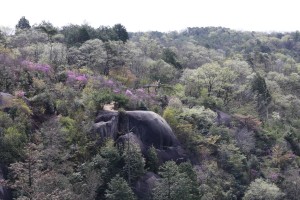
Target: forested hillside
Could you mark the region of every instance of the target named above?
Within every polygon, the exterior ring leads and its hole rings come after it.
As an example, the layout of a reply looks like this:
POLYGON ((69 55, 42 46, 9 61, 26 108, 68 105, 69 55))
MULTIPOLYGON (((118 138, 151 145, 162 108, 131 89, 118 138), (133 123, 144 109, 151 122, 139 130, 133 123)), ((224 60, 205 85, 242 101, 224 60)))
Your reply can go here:
POLYGON ((282 33, 241 32, 222 27, 188 28, 180 32, 142 32, 128 33, 123 25, 92 27, 87 24, 79 25, 71 24, 56 28, 50 21, 31 26, 27 18, 23 17, 16 24, 15 31, 2 27, 0 35, 0 199, 88 199, 129 200, 136 199, 173 200, 279 199, 296 200, 300 198, 300 32, 282 33))

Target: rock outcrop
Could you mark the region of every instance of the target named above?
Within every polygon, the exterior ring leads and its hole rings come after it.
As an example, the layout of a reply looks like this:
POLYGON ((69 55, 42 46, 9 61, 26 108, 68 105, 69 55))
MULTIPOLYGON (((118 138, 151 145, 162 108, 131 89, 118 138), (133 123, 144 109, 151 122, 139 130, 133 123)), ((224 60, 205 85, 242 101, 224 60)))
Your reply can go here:
POLYGON ((179 145, 178 141, 172 130, 168 124, 162 117, 155 113, 150 111, 127 111, 125 117, 129 118, 128 119, 128 129, 136 135, 142 142, 145 146, 149 146, 153 145, 156 149, 166 149, 169 147, 174 147, 179 145))
POLYGON ((172 130, 166 121, 159 115, 151 111, 125 111, 121 112, 111 111, 101 111, 97 117, 95 123, 93 127, 92 136, 101 143, 105 138, 110 138, 114 139, 118 143, 123 143, 129 139, 140 147, 142 153, 146 158, 147 150, 153 145, 156 149, 157 154, 161 163, 162 163, 168 160, 172 160, 176 161, 180 160, 184 160, 185 154, 172 130))
POLYGON ((13 106, 14 100, 15 97, 13 95, 6 93, 0 92, 0 109, 4 109, 9 108, 13 106))
POLYGON ((232 117, 230 115, 219 110, 216 110, 217 116, 218 117, 214 120, 216 121, 218 125, 223 125, 227 127, 232 127, 232 117))
MULTIPOLYGON (((8 200, 12 199, 11 195, 11 191, 7 188, 5 187, 0 185, 0 199, 3 200, 8 200)), ((1 164, 0 165, 0 179, 4 179, 5 177, 6 172, 5 171, 5 166, 1 164)))
POLYGON ((155 183, 159 178, 160 177, 156 174, 152 172, 148 172, 140 178, 136 183, 134 187, 134 190, 138 198, 138 199, 142 199, 145 200, 150 199, 151 194, 153 189, 155 185, 155 183))
POLYGON ((117 144, 122 144, 124 147, 124 143, 125 145, 129 140, 131 144, 132 143, 133 143, 137 145, 140 149, 143 154, 146 154, 147 152, 147 148, 139 138, 133 133, 132 132, 119 136, 117 140, 116 141, 117 144))
POLYGON ((112 111, 102 111, 97 117, 93 126, 93 135, 92 137, 96 140, 97 140, 101 143, 104 139, 109 138, 117 139, 118 132, 119 132, 118 128, 119 120, 118 112, 112 111))

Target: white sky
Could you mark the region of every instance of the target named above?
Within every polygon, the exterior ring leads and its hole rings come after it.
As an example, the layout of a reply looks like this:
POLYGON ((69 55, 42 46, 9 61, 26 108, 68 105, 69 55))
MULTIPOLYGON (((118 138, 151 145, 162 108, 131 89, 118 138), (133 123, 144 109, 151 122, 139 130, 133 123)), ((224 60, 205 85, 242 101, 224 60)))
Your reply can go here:
POLYGON ((40 23, 43 20, 51 22, 54 26, 60 27, 71 23, 80 25, 86 23, 96 28, 101 25, 112 26, 117 23, 120 23, 126 27, 127 31, 133 32, 140 31, 165 31, 182 30, 188 27, 220 26, 238 30, 261 31, 278 31, 283 32, 300 30, 300 0, 2 0, 0 14, 0 26, 4 26, 15 27, 21 17, 24 16, 28 19, 31 25, 40 23))

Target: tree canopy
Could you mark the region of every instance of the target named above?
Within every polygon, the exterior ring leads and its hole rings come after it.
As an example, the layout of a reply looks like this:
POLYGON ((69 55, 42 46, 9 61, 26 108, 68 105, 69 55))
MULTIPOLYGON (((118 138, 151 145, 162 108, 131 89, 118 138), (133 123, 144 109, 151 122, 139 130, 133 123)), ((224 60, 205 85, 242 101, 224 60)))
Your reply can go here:
POLYGON ((17 29, 30 29, 31 27, 29 22, 24 16, 22 17, 21 17, 17 25, 16 26, 17 29))

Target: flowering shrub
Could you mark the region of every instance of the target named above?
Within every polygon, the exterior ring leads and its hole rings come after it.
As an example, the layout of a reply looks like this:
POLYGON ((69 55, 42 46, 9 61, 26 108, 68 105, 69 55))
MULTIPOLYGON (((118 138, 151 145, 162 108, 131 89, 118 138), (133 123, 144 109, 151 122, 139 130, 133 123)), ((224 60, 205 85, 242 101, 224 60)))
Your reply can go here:
MULTIPOLYGON (((129 100, 127 109, 138 109, 141 107, 152 105, 157 105, 158 103, 156 95, 154 93, 146 92, 143 88, 133 89, 128 88, 123 85, 119 82, 112 79, 107 79, 107 78, 103 76, 99 76, 91 77, 93 76, 89 77, 89 78, 92 85, 88 86, 93 88, 93 90, 104 90, 102 89, 108 90, 114 94, 118 94, 124 96, 129 100)), ((72 77, 75 78, 75 76, 72 77)))
POLYGON ((80 83, 85 84, 87 83, 88 79, 87 75, 83 74, 79 74, 74 72, 75 71, 67 71, 67 82, 72 83, 76 82, 80 83))
POLYGON ((145 106, 149 106, 148 107, 159 104, 158 101, 159 100, 158 96, 153 93, 150 93, 146 92, 143 88, 139 88, 141 89, 131 90, 127 89, 125 92, 125 95, 130 99, 131 105, 133 109, 144 109, 145 106))
POLYGON ((23 91, 15 91, 15 96, 19 98, 21 98, 25 96, 25 92, 23 91))
POLYGON ((30 61, 26 61, 26 60, 22 62, 22 65, 26 67, 25 68, 29 70, 30 71, 36 71, 41 72, 47 74, 49 74, 51 70, 51 69, 50 65, 46 64, 44 64, 34 63, 30 61))
POLYGON ((77 81, 86 83, 87 81, 87 77, 84 75, 80 75, 76 77, 76 79, 77 81))
POLYGON ((125 95, 129 97, 134 95, 133 94, 129 89, 128 91, 128 89, 125 91, 125 95))

